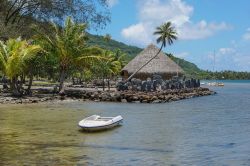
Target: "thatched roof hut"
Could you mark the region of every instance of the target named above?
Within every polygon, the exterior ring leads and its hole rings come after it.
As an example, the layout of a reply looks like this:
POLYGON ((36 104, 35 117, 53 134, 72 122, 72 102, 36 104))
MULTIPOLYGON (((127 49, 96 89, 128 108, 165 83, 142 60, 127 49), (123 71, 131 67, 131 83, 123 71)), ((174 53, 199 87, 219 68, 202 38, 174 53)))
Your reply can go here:
MULTIPOLYGON (((166 55, 162 52, 160 52, 156 58, 155 58, 138 72, 134 77, 136 78, 145 79, 149 77, 152 77, 153 74, 161 75, 163 79, 170 79, 174 76, 178 75, 182 75, 185 73, 184 72, 180 66, 178 65, 166 55)), ((143 65, 151 58, 156 55, 159 50, 155 45, 151 44, 141 52, 132 60, 122 69, 121 74, 124 78, 128 78, 128 76, 129 76, 143 65)))

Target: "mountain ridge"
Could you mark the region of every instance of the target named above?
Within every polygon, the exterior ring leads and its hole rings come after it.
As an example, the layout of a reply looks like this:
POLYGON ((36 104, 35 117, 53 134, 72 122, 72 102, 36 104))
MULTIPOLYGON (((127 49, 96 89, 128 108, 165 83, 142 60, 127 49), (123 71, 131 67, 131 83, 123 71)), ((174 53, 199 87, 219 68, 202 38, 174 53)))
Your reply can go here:
MULTIPOLYGON (((132 59, 144 49, 134 46, 128 45, 124 43, 111 39, 109 42, 105 41, 104 37, 99 35, 95 35, 88 33, 89 40, 88 40, 87 44, 91 46, 98 46, 104 49, 107 49, 113 51, 120 49, 120 50, 128 55, 130 60, 132 59)), ((192 75, 200 73, 202 70, 197 67, 198 66, 193 63, 189 62, 184 59, 183 59, 176 57, 172 54, 164 53, 168 56, 175 62, 184 70, 187 75, 192 75)))

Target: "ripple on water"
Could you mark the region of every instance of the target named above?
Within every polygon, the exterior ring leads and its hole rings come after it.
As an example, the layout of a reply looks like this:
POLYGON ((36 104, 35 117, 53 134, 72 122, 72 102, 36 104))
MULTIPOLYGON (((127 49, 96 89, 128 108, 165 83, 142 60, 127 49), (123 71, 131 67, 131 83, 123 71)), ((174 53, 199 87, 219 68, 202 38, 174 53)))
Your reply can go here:
POLYGON ((78 102, 65 102, 31 105, 0 105, 0 165, 93 165, 207 165, 249 165, 250 161, 250 128, 249 124, 250 120, 250 92, 250 85, 242 86, 238 84, 228 84, 223 89, 216 88, 217 95, 192 99, 169 103, 153 105, 147 104, 94 103, 78 102), (122 115, 124 119, 124 123, 122 127, 107 131, 98 133, 82 133, 77 125, 80 120, 93 114, 98 114, 104 116, 109 116, 122 115))

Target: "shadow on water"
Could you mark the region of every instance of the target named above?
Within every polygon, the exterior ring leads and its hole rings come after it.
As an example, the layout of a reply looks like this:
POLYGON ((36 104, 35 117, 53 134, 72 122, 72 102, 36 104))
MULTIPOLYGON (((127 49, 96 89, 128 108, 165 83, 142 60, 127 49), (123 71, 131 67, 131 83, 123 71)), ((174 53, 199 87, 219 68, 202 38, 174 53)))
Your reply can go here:
POLYGON ((157 149, 151 148, 147 148, 131 147, 127 147, 115 146, 95 145, 83 145, 82 147, 92 148, 99 149, 108 149, 112 150, 131 151, 135 151, 150 152, 168 153, 174 152, 171 150, 157 149))
POLYGON ((116 130, 119 130, 117 129, 123 126, 121 125, 116 126, 111 128, 104 129, 93 131, 87 130, 80 128, 77 130, 82 133, 94 134, 103 133, 112 132, 116 130))

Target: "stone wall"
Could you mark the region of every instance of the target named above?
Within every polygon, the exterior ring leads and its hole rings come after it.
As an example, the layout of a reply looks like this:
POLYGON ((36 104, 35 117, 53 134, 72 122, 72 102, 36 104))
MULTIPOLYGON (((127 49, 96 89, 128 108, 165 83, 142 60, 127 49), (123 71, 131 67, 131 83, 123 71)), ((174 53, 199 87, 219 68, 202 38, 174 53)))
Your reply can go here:
POLYGON ((159 91, 154 91, 148 92, 128 90, 124 91, 108 91, 86 90, 82 90, 73 88, 65 89, 65 92, 61 95, 53 94, 53 90, 49 91, 49 90, 45 92, 44 90, 33 93, 33 96, 27 96, 20 98, 16 98, 6 94, 0 96, 0 103, 11 104, 37 103, 42 102, 52 102, 60 100, 75 100, 79 101, 112 102, 118 102, 141 103, 162 103, 186 99, 203 96, 212 95, 216 92, 211 91, 207 88, 203 88, 199 87, 200 88, 191 88, 175 89, 171 89, 159 91))
POLYGON ((121 81, 117 83, 117 90, 120 91, 128 90, 139 91, 147 92, 158 91, 162 91, 170 89, 177 89, 192 88, 196 88, 200 87, 200 80, 193 79, 186 80, 186 78, 180 79, 176 77, 170 80, 163 80, 159 75, 158 77, 157 75, 152 78, 153 79, 149 78, 147 80, 143 81, 139 79, 134 78, 130 81, 129 82, 125 82, 121 81))
POLYGON ((206 96, 215 94, 215 92, 211 91, 207 88, 204 88, 200 87, 198 88, 192 88, 174 89, 170 89, 162 91, 156 91, 146 92, 129 90, 123 91, 81 91, 77 90, 77 91, 72 89, 70 90, 65 90, 65 98, 70 97, 70 98, 74 98, 86 100, 90 100, 98 102, 100 101, 111 102, 122 102, 143 103, 162 103, 192 98, 197 97, 206 96))

